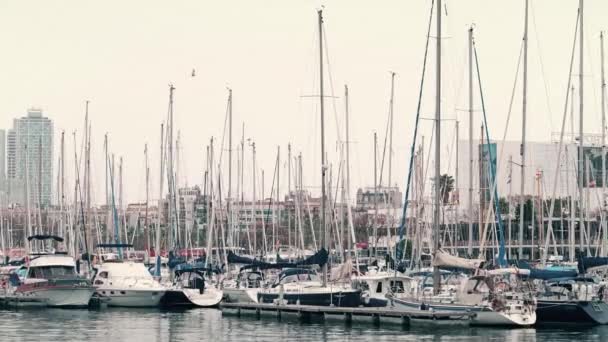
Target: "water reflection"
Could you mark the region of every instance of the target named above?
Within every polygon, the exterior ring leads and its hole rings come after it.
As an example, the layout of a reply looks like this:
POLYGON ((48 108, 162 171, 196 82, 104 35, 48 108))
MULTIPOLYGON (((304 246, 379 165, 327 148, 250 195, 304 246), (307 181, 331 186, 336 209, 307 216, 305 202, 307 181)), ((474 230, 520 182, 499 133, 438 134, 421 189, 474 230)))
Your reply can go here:
POLYGON ((297 339, 299 341, 371 341, 375 342, 400 340, 421 342, 428 341, 569 341, 608 341, 608 326, 582 328, 496 329, 468 327, 433 327, 415 326, 403 328, 396 326, 375 326, 371 324, 358 324, 348 325, 337 322, 324 322, 302 323, 296 320, 279 322, 272 319, 239 318, 230 316, 223 317, 219 310, 194 310, 179 312, 166 312, 155 310, 111 309, 97 311, 56 309, 45 310, 0 311, 0 331, 2 331, 2 340, 38 341, 151 341, 284 341, 297 339))

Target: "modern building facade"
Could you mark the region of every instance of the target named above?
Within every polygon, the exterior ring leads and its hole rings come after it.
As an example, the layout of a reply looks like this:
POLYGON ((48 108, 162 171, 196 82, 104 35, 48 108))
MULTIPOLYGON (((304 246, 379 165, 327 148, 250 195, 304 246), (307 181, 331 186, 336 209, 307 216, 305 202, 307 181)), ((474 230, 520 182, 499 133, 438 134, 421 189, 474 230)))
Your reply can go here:
POLYGON ((7 201, 6 192, 7 188, 6 175, 6 134, 5 130, 0 130, 0 208, 6 207, 6 199, 7 201))
POLYGON ((7 166, 9 203, 24 205, 26 200, 25 195, 26 179, 29 181, 27 185, 29 189, 29 204, 33 207, 50 205, 52 197, 54 142, 53 122, 48 118, 43 116, 42 109, 28 109, 27 115, 13 120, 13 129, 8 131, 7 138, 7 166))

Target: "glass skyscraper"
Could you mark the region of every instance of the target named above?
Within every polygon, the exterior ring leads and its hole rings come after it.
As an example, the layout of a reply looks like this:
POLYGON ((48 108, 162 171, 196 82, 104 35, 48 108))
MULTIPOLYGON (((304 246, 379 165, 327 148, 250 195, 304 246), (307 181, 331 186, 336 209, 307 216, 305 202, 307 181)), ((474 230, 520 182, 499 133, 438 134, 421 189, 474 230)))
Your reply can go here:
POLYGON ((9 182, 9 199, 11 203, 25 204, 25 184, 26 176, 29 181, 29 202, 31 207, 42 206, 47 206, 51 204, 52 196, 53 172, 53 142, 54 133, 52 120, 44 116, 41 109, 29 109, 25 117, 14 119, 12 129, 7 132, 7 174, 9 182))

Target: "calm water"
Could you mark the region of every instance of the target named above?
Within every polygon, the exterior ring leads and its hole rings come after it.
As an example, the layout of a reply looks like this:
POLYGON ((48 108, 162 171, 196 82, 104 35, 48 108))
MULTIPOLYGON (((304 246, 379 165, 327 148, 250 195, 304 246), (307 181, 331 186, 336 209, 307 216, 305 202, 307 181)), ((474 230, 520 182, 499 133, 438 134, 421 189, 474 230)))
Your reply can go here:
POLYGON ((428 328, 416 327, 404 328, 376 327, 370 324, 348 326, 338 323, 300 323, 296 321, 278 322, 272 319, 239 318, 231 316, 222 317, 221 312, 217 310, 193 310, 181 312, 162 312, 155 310, 143 310, 109 309, 98 311, 76 310, 57 310, 38 311, 31 310, 11 311, 0 311, 0 340, 5 341, 122 341, 281 341, 295 340, 304 341, 488 341, 608 341, 608 326, 573 329, 497 329, 460 327, 456 328, 428 328))

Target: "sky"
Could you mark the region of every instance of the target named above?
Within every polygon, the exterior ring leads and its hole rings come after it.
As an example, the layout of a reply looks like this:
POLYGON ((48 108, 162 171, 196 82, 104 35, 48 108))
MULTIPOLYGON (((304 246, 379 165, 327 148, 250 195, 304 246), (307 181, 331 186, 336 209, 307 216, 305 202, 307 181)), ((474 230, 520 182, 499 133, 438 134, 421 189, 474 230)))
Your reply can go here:
MULTIPOLYGON (((84 122, 85 101, 89 100, 92 131, 93 197, 103 202, 104 176, 103 136, 107 133, 111 152, 124 160, 125 203, 145 198, 144 145, 149 143, 152 198, 158 197, 160 125, 167 117, 169 83, 175 85, 175 127, 181 135, 179 173, 179 185, 200 185, 205 167, 205 152, 211 138, 216 139, 216 157, 229 147, 218 148, 223 137, 228 87, 233 90, 234 150, 241 137, 243 123, 245 140, 256 142, 258 168, 265 170, 265 192, 268 197, 278 146, 281 150, 281 189, 287 188, 286 151, 290 142, 294 153, 303 153, 304 185, 315 192, 320 186, 320 141, 319 92, 317 10, 323 7, 326 50, 325 79, 326 103, 326 144, 334 185, 340 162, 337 143, 344 140, 344 84, 349 84, 352 196, 357 187, 373 185, 373 133, 377 132, 381 151, 384 142, 390 92, 390 71, 396 72, 392 182, 402 186, 406 179, 420 84, 431 0, 385 0, 372 2, 359 0, 306 1, 302 0, 148 1, 33 0, 0 2, 0 77, 0 128, 10 129, 13 117, 23 116, 29 107, 41 107, 55 123, 57 147, 61 131, 66 131, 68 153, 73 154, 73 131, 80 145, 84 122)), ((521 136, 521 75, 517 84, 510 123, 506 124, 523 34, 524 0, 444 0, 442 116, 442 172, 453 173, 455 120, 459 120, 461 140, 468 136, 467 29, 473 24, 489 130, 493 139, 519 140, 521 136)), ((530 0, 528 126, 528 141, 551 141, 551 133, 560 131, 578 4, 578 0, 530 0)), ((599 32, 607 27, 608 3, 604 0, 586 0, 584 26, 585 132, 597 134, 601 133, 599 32)), ((421 112, 420 135, 425 137, 425 148, 428 152, 434 111, 435 85, 435 27, 433 23, 421 112)), ((477 140, 482 119, 478 85, 476 81, 474 135, 477 140)), ((251 147, 246 146, 245 193, 251 193, 251 147)), ((227 173, 226 154, 221 168, 227 173)), ((73 184, 73 174, 70 170, 68 184, 73 184)))

